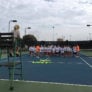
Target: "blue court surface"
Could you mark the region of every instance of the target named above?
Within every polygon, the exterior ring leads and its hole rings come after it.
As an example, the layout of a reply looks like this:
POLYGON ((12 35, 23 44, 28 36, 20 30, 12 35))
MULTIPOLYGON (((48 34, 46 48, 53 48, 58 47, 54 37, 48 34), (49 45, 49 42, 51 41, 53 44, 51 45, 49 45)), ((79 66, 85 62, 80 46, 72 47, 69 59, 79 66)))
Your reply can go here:
MULTIPOLYGON (((92 58, 90 57, 86 57, 88 56, 81 55, 78 57, 73 56, 71 57, 54 56, 44 56, 43 58, 43 56, 39 58, 38 57, 34 57, 27 54, 23 55, 22 54, 23 70, 23 76, 24 80, 33 81, 47 82, 64 83, 75 84, 88 85, 92 85, 92 58), (33 64, 32 61, 36 61, 40 59, 47 59, 47 58, 53 63, 45 64, 33 64)), ((0 67, 0 79, 7 79, 8 77, 8 68, 2 67, 0 67)), ((6 59, 1 59, 1 61, 0 62, 4 62, 8 60, 5 58, 6 59)), ((16 60, 17 62, 18 58, 17 56, 16 60)), ((15 79, 17 79, 16 77, 15 79)))

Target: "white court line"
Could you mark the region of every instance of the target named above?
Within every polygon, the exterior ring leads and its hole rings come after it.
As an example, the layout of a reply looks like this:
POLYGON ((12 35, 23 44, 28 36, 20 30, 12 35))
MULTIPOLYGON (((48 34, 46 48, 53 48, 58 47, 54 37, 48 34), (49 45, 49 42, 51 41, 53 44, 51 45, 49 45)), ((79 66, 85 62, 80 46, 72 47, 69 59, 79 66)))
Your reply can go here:
MULTIPOLYGON (((67 62, 53 62, 49 64, 56 64, 54 63, 59 64, 70 64, 68 65, 73 64, 75 64, 71 62, 65 63, 67 62)), ((34 61, 27 61, 28 63, 32 63, 34 61)), ((82 63, 78 62, 80 63, 76 62, 78 63, 74 63, 76 64, 80 65, 78 64, 84 64, 82 63)), ((36 62, 36 61, 35 60, 35 62, 36 62)))
POLYGON ((87 62, 86 60, 81 57, 80 58, 81 60, 91 68, 92 68, 92 65, 87 62))
POLYGON ((89 56, 85 54, 81 53, 83 55, 89 58, 92 58, 92 56, 89 56))
MULTIPOLYGON (((38 81, 32 81, 20 80, 13 80, 15 81, 27 83, 35 83, 46 84, 57 85, 61 85, 74 86, 87 87, 92 87, 92 85, 88 85, 76 84, 64 83, 51 82, 38 81)), ((9 79, 0 79, 1 80, 5 81, 9 81, 9 79)))
POLYGON ((23 81, 26 82, 36 83, 47 84, 58 85, 62 85, 75 86, 83 86, 92 87, 92 85, 86 85, 76 84, 64 83, 51 82, 45 82, 41 81, 43 82, 39 81, 23 81))

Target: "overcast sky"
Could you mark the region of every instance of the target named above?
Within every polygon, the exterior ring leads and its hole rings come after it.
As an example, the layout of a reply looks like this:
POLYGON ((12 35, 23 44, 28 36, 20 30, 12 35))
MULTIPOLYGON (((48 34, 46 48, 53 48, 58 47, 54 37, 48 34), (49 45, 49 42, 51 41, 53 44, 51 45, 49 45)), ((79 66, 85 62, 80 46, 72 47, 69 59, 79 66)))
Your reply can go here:
MULTIPOLYGON (((91 25, 90 27, 85 26, 88 24, 92 24, 92 0, 0 0, 0 32, 8 32, 9 25, 9 21, 11 20, 15 20, 16 19, 18 21, 17 24, 21 25, 20 26, 21 37, 25 34, 25 28, 30 27, 32 28, 27 30, 27 34, 33 34, 38 38, 36 39, 43 40, 55 40, 62 37, 66 40, 87 40, 92 39, 92 29, 91 25), (53 27, 54 25, 54 29, 53 27)), ((13 27, 16 23, 12 23, 11 24, 11 29, 12 31, 13 27)))

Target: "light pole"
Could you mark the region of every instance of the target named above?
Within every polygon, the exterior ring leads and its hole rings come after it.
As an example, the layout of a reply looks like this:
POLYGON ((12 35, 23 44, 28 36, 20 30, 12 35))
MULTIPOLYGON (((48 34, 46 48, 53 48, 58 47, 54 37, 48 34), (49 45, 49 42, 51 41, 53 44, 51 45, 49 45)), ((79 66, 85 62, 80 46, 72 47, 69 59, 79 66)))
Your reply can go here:
MULTIPOLYGON (((89 33, 89 40, 91 40, 91 35, 92 33, 89 33)), ((85 26, 89 27, 92 26, 92 25, 88 24, 85 26)))
POLYGON ((9 23, 8 32, 10 32, 10 26, 11 22, 17 22, 17 20, 10 20, 9 23))
POLYGON ((71 39, 72 35, 69 35, 70 40, 71 42, 71 39))
POLYGON ((26 34, 27 29, 31 29, 31 27, 27 27, 26 29, 25 27, 25 36, 26 34))
POLYGON ((92 25, 88 24, 85 26, 89 27, 92 26, 92 25))
POLYGON ((53 42, 54 40, 54 29, 55 27, 53 25, 52 29, 53 27, 53 42))
POLYGON ((89 40, 91 40, 91 35, 92 33, 89 33, 89 40))

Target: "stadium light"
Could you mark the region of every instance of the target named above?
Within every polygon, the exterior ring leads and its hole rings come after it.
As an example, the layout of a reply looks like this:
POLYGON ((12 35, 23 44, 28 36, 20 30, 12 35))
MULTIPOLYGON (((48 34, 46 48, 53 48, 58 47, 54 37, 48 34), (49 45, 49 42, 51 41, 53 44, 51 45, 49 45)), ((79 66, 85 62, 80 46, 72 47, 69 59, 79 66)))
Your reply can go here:
MULTIPOLYGON (((91 35, 92 33, 89 33, 89 40, 91 40, 91 35)), ((87 27, 88 27, 92 26, 92 25, 88 24, 87 23, 87 27)))
POLYGON ((11 20, 10 19, 9 24, 8 32, 10 32, 10 26, 11 22, 17 22, 17 20, 11 20))
POLYGON ((92 25, 88 24, 85 26, 89 27, 92 26, 92 25))
POLYGON ((27 27, 26 29, 25 27, 25 36, 26 34, 27 29, 31 29, 31 27, 27 27))

